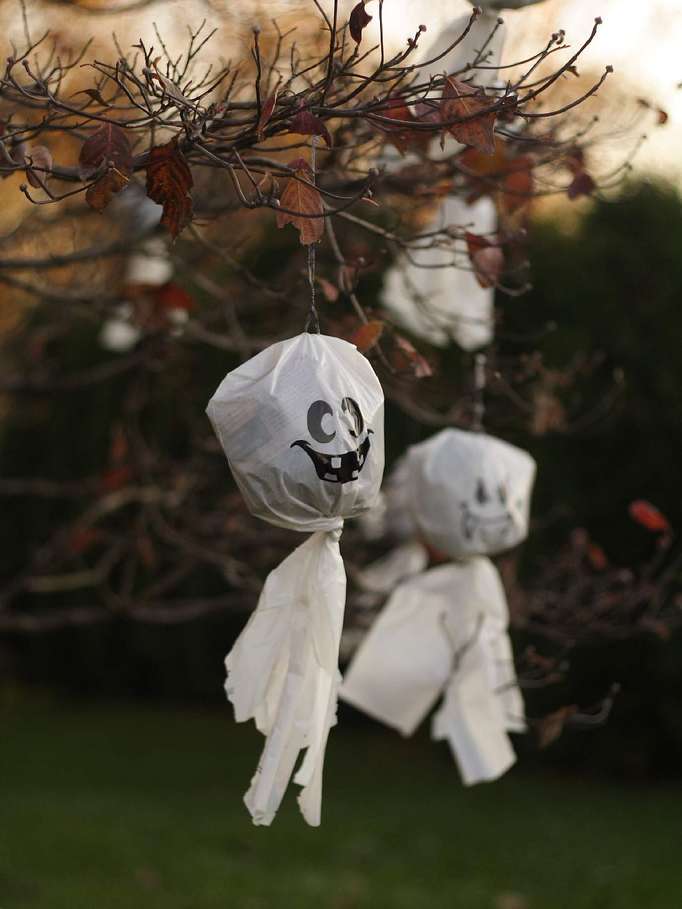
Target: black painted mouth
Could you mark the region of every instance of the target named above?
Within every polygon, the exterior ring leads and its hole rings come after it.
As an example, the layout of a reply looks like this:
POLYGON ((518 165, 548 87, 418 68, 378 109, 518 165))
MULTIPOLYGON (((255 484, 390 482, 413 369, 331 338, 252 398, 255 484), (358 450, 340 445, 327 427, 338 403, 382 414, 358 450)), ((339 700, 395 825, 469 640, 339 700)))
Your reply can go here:
POLYGON ((493 542, 486 531, 492 531, 503 540, 509 532, 513 523, 511 514, 508 510, 498 515, 485 516, 473 514, 467 503, 462 503, 462 530, 465 539, 472 540, 476 531, 480 531, 482 539, 487 543, 493 542))
POLYGON ((301 447, 309 456, 315 468, 318 477, 324 481, 342 484, 356 480, 366 461, 370 446, 369 433, 373 432, 368 428, 368 435, 362 444, 355 450, 338 455, 326 454, 315 451, 307 441, 299 440, 292 443, 291 447, 301 447))

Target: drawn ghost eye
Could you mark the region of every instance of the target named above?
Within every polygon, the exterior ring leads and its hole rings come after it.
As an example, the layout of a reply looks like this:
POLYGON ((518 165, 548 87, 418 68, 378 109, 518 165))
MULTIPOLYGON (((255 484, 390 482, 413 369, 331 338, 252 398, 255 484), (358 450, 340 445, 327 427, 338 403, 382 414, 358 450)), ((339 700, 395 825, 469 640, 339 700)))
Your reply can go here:
POLYGON ((312 438, 319 443, 327 443, 332 441, 336 434, 335 430, 330 433, 326 432, 321 423, 325 417, 334 413, 331 407, 325 400, 317 400, 310 405, 307 415, 307 424, 309 433, 312 438))
POLYGON ((488 503, 488 496, 484 486, 483 481, 479 479, 477 484, 476 491, 476 499, 478 503, 482 505, 488 503))
POLYGON ((505 505, 507 500, 507 491, 505 485, 501 484, 498 488, 499 498, 501 504, 505 505))
POLYGON ((354 425, 350 430, 352 436, 357 437, 361 434, 364 428, 364 422, 360 408, 356 401, 348 396, 342 399, 342 410, 350 415, 354 425))

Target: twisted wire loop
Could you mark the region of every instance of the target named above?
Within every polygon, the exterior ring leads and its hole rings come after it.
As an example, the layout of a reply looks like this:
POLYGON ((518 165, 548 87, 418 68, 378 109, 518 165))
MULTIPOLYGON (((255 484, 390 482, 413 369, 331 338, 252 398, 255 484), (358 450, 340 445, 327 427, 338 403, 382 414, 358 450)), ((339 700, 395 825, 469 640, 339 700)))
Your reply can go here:
MULTIPOLYGON (((306 321, 304 330, 307 332, 320 334, 320 327, 319 316, 316 304, 316 289, 315 285, 316 269, 316 251, 314 243, 310 243, 307 248, 307 271, 311 297, 310 302, 310 307, 306 321)), ((313 182, 316 182, 316 135, 311 136, 311 166, 313 177, 313 182)))

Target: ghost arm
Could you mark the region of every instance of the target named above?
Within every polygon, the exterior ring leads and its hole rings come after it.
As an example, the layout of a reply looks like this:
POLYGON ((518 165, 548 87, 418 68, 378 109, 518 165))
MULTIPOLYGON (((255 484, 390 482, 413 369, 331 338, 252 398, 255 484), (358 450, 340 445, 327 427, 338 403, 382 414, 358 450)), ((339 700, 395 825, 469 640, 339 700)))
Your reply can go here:
POLYGON ((451 652, 442 627, 442 616, 446 605, 442 593, 425 590, 424 574, 404 583, 395 590, 356 653, 339 692, 342 699, 407 736, 411 735, 438 698, 447 682, 451 669, 451 652))
POLYGON ((398 584, 413 576, 421 573, 426 569, 428 562, 428 553, 424 546, 417 541, 410 541, 397 546, 379 559, 356 572, 354 578, 359 587, 365 591, 378 594, 388 594, 394 590, 398 584))

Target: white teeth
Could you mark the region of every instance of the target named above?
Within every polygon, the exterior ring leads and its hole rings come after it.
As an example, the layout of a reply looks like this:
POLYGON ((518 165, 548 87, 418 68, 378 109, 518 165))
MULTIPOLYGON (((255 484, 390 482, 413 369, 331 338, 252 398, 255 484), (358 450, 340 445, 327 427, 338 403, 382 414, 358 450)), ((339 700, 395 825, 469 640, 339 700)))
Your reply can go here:
POLYGON ((341 457, 337 456, 331 458, 331 467, 334 469, 339 469, 341 466, 341 457))
POLYGON ((324 478, 327 480, 335 481, 337 479, 335 475, 330 473, 326 473, 324 478))
POLYGON ((359 474, 358 470, 354 470, 352 473, 352 479, 357 479, 359 475, 359 474))

